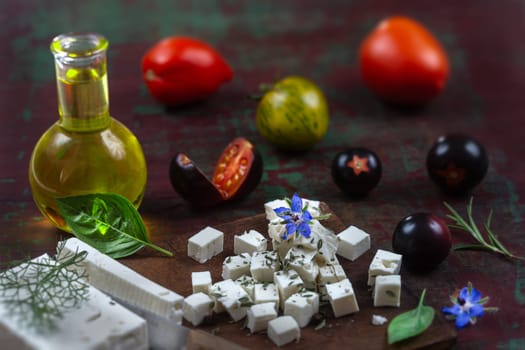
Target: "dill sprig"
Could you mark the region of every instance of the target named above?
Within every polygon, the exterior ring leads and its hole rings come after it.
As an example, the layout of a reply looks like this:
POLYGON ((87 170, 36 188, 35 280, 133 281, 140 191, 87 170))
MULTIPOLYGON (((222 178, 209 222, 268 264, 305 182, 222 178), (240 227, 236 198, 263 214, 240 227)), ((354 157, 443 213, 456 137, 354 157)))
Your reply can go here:
POLYGON ((0 303, 4 304, 6 313, 14 317, 20 326, 26 326, 34 329, 38 332, 43 333, 55 329, 57 321, 62 318, 65 310, 78 307, 83 302, 89 299, 89 285, 85 282, 87 275, 84 269, 79 272, 69 267, 78 266, 87 256, 87 251, 62 253, 66 241, 60 241, 57 247, 57 260, 46 255, 37 259, 24 261, 23 263, 1 273, 0 274, 0 303))
POLYGON ((467 218, 465 219, 450 205, 444 201, 444 204, 451 213, 446 216, 456 223, 449 225, 449 227, 462 230, 467 232, 479 243, 475 244, 468 244, 466 243, 458 244, 453 247, 454 250, 466 250, 470 249, 475 250, 482 250, 489 251, 514 259, 525 260, 525 257, 518 256, 509 251, 500 241, 495 233, 490 228, 493 212, 491 209, 484 225, 483 225, 486 235, 484 236, 473 218, 472 211, 473 198, 471 197, 466 209, 467 214, 467 218))

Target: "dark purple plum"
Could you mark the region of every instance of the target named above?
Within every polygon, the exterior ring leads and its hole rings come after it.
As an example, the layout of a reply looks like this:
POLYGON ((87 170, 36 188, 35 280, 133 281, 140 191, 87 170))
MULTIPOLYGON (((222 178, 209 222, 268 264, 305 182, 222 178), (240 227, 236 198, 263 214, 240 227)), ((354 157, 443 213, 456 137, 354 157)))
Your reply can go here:
POLYGON ((410 272, 421 273, 430 271, 434 269, 448 256, 452 244, 450 230, 444 221, 440 218, 432 214, 426 213, 415 213, 404 218, 399 222, 394 231, 392 239, 392 246, 394 252, 403 256, 402 263, 410 272))

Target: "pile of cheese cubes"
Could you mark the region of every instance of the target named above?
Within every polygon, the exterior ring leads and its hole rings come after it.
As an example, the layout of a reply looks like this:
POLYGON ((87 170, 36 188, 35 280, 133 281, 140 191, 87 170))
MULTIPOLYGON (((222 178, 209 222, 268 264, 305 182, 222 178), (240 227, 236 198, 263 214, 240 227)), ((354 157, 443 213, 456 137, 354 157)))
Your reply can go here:
MULTIPOLYGON (((266 217, 268 221, 268 234, 272 242, 273 250, 268 250, 268 240, 259 232, 252 230, 234 236, 234 255, 226 258, 222 266, 222 281, 212 283, 210 271, 192 272, 193 294, 187 297, 184 304, 184 318, 196 326, 213 313, 227 312, 234 322, 246 318, 246 326, 251 333, 265 331, 273 342, 279 346, 300 338, 300 329, 309 324, 313 316, 318 313, 320 300, 329 302, 336 318, 360 311, 353 287, 335 254, 353 261, 370 249, 370 235, 353 225, 336 235, 316 220, 312 221, 310 237, 297 236, 285 241, 279 240, 285 227, 272 209, 286 205, 285 200, 275 200, 265 204, 266 217)), ((399 306, 400 290, 399 270, 402 256, 379 249, 370 266, 368 283, 373 287, 375 306, 399 306)), ((202 264, 223 251, 224 233, 211 227, 206 227, 188 240, 188 255, 202 264)), ((304 199, 313 217, 321 214, 318 201, 304 199)))

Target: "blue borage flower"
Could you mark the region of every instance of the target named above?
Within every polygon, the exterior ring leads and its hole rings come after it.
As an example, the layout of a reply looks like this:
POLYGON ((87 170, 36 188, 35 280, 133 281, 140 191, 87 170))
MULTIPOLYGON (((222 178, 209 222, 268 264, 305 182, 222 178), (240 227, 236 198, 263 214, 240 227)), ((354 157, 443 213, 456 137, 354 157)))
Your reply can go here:
POLYGON ((309 238, 311 234, 310 223, 313 218, 308 209, 308 203, 303 207, 302 199, 295 192, 290 201, 287 197, 286 199, 290 207, 280 207, 273 210, 277 215, 277 216, 284 220, 281 223, 286 225, 286 231, 281 238, 285 240, 291 235, 295 234, 304 236, 305 238, 309 238))
POLYGON ((473 287, 472 283, 469 281, 467 286, 462 288, 459 292, 449 298, 453 304, 451 307, 443 307, 442 312, 447 315, 447 318, 451 319, 455 319, 456 328, 460 329, 470 324, 475 324, 478 317, 482 317, 485 312, 493 312, 498 310, 498 308, 490 307, 483 307, 489 301, 489 297, 482 298, 481 292, 473 287))

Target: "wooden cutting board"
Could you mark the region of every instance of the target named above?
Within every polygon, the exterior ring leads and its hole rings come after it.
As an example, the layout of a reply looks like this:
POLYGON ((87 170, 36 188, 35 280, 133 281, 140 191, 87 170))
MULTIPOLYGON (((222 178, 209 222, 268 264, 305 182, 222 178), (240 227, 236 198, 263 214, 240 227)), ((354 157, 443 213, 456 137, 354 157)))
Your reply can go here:
MULTIPOLYGON (((328 349, 447 349, 456 342, 456 332, 451 323, 447 321, 437 311, 432 326, 420 336, 388 347, 386 339, 387 324, 380 326, 371 326, 371 319, 374 314, 381 315, 390 320, 401 312, 414 308, 417 304, 421 291, 410 290, 403 284, 400 308, 385 307, 373 308, 373 300, 367 284, 368 267, 376 249, 372 249, 353 262, 340 257, 339 260, 354 288, 360 309, 358 313, 338 318, 334 318, 330 305, 326 304, 320 307, 321 316, 306 327, 301 329, 301 341, 283 346, 287 349, 300 349, 321 347, 328 349), (325 327, 316 328, 324 317, 325 327)), ((266 236, 267 222, 264 213, 215 226, 224 233, 224 252, 201 265, 187 256, 187 240, 198 231, 175 235, 170 241, 156 243, 171 250, 174 254, 172 258, 163 256, 145 248, 131 257, 121 260, 123 263, 156 282, 186 297, 192 293, 191 280, 191 271, 211 271, 213 283, 221 280, 222 264, 226 257, 233 255, 233 237, 253 228, 266 236)), ((225 313, 215 315, 197 328, 217 335, 250 349, 265 349, 275 346, 264 333, 250 334, 243 321, 233 323, 225 313)), ((333 214, 323 224, 337 233, 346 228, 338 217, 333 214)), ((328 206, 323 203, 322 212, 330 212, 328 206)), ((187 327, 194 328, 189 324, 184 322, 187 327)))

